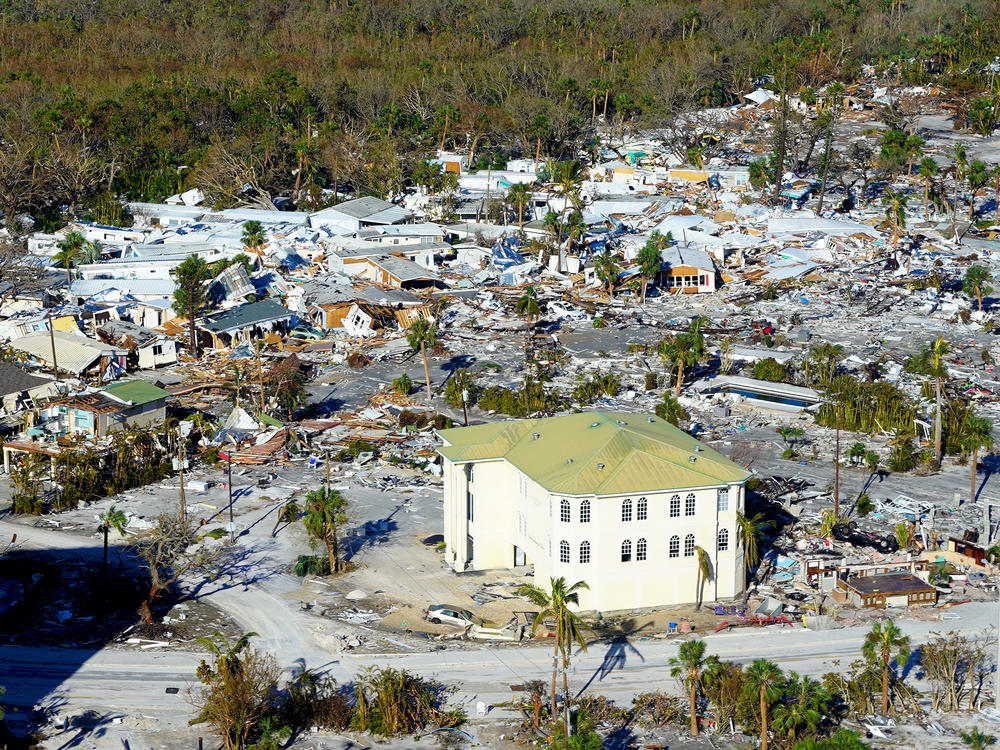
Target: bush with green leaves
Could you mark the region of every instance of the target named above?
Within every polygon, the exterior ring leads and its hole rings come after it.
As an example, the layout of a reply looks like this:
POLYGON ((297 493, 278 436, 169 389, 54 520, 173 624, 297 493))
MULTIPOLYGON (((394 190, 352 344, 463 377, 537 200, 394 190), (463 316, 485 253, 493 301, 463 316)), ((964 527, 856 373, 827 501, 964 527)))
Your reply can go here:
POLYGON ((328 557, 324 555, 299 555, 294 569, 296 575, 301 577, 310 576, 326 576, 330 574, 330 565, 328 557))
POLYGON ((557 411, 566 407, 566 401, 556 389, 546 391, 542 384, 529 380, 525 386, 518 390, 497 386, 490 387, 483 390, 479 397, 478 403, 479 409, 519 417, 526 416, 540 412, 547 413, 557 411))
POLYGON ((393 390, 402 395, 407 396, 412 392, 413 387, 413 383, 410 377, 405 372, 391 382, 393 390))
POLYGON ((621 389, 621 381, 612 373, 599 373, 590 377, 582 376, 572 393, 573 399, 584 405, 590 404, 602 396, 612 397, 617 396, 621 389))
POLYGON ((479 398, 480 389, 470 368, 460 368, 455 371, 445 384, 445 401, 453 408, 463 408, 463 389, 466 393, 466 397, 464 402, 466 407, 473 406, 479 398))
POLYGON ((755 363, 752 370, 753 377, 757 379, 773 382, 784 382, 787 378, 787 371, 785 366, 774 359, 769 357, 760 360, 755 363))
POLYGON ((460 709, 444 710, 443 686, 432 680, 424 678, 404 670, 399 670, 389 667, 372 667, 356 676, 354 689, 355 709, 351 724, 354 729, 384 737, 393 737, 412 734, 429 726, 437 728, 461 726, 467 717, 460 709))

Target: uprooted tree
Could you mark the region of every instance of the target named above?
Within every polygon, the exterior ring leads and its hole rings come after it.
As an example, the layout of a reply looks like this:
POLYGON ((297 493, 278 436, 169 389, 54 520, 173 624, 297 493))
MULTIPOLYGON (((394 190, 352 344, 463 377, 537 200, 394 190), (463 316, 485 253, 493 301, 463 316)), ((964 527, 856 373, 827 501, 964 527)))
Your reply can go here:
POLYGON ((149 575, 149 591, 140 608, 141 619, 146 625, 154 622, 152 607, 159 596, 183 576, 203 570, 217 560, 222 551, 221 547, 209 548, 199 542, 195 526, 177 514, 162 514, 152 529, 137 540, 135 549, 149 575))

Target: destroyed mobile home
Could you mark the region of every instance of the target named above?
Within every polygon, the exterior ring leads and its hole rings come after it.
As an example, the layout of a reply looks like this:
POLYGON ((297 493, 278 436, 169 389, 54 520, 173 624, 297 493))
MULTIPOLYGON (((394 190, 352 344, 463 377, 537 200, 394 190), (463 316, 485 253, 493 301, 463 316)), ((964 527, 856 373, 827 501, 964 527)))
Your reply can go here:
MULTIPOLYGON (((434 638, 470 650, 474 641, 526 642, 551 633, 522 586, 584 581, 574 607, 601 638, 636 617, 648 617, 648 638, 675 639, 739 628, 832 629, 868 625, 891 611, 898 619, 942 623, 959 617, 964 605, 995 600, 1000 573, 1000 505, 992 422, 1000 413, 991 277, 1000 273, 1000 228, 982 206, 978 223, 958 218, 977 209, 977 193, 941 179, 958 194, 953 209, 863 201, 851 185, 820 188, 813 175, 786 175, 776 184, 754 184, 764 139, 754 128, 729 129, 727 147, 699 164, 681 164, 660 133, 635 133, 636 142, 599 146, 595 167, 561 181, 558 162, 470 174, 465 156, 441 153, 441 168, 457 177, 454 214, 440 196, 417 188, 391 200, 362 196, 312 212, 213 208, 201 194, 183 194, 163 204, 128 204, 133 226, 116 228, 76 220, 56 235, 35 234, 30 250, 57 271, 66 244, 102 239, 94 258, 64 265, 50 296, 11 292, 0 327, 4 466, 16 514, 57 523, 89 507, 134 502, 142 489, 160 504, 128 517, 130 533, 146 532, 169 503, 232 545, 261 530, 252 514, 266 508, 271 540, 333 495, 347 501, 334 541, 299 524, 279 571, 303 586, 301 614, 351 628, 332 641, 342 650, 415 648, 434 638), (390 566, 410 561, 434 586, 401 584, 390 566), (424 590, 446 591, 449 598, 428 602, 424 590)), ((774 98, 759 94, 712 117, 759 126, 774 98)), ((883 195, 923 194, 923 178, 897 172, 884 175, 883 195)), ((927 138, 940 160, 950 136, 937 131, 927 138)))

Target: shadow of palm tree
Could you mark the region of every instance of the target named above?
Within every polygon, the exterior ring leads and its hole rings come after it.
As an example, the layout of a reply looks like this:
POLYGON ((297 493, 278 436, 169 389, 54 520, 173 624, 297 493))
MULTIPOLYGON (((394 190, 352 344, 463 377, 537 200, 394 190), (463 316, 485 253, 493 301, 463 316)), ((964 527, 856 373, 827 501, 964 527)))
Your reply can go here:
POLYGON ((630 637, 638 634, 649 627, 651 623, 645 623, 637 627, 634 619, 628 619, 602 633, 601 637, 593 642, 608 641, 608 647, 603 660, 584 686, 577 693, 578 698, 591 686, 594 681, 602 681, 614 672, 625 668, 630 653, 644 663, 645 660, 641 652, 630 642, 630 637))

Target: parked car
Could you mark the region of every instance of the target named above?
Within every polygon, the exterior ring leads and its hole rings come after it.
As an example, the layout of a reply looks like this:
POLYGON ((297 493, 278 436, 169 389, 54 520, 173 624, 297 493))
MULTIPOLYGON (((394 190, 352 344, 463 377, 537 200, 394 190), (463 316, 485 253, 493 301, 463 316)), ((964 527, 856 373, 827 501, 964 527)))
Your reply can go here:
POLYGON ((452 605, 442 604, 428 606, 423 618, 434 624, 445 624, 463 628, 474 624, 473 614, 469 611, 452 605))
POLYGON ((309 340, 319 340, 324 338, 323 332, 318 329, 311 326, 301 325, 292 329, 289 333, 290 337, 309 340))

